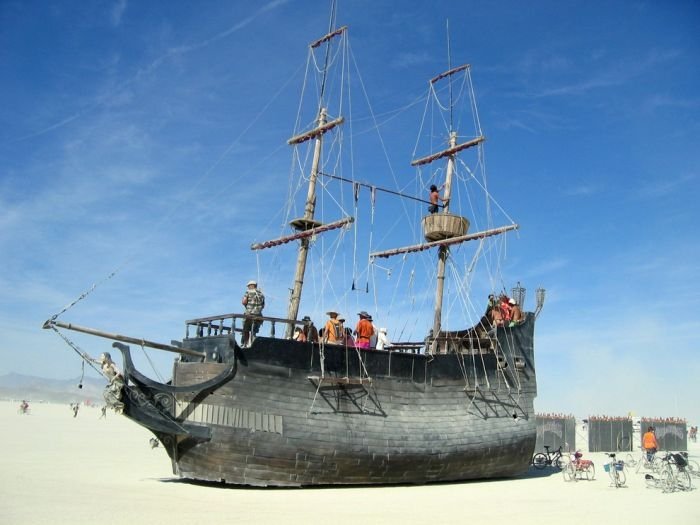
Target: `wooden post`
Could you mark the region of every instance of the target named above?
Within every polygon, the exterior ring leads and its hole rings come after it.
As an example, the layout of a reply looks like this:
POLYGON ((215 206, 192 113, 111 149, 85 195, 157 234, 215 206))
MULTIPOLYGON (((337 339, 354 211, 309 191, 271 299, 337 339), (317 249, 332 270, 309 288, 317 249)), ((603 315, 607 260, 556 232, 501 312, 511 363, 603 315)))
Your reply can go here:
MULTIPOLYGON (((449 246, 440 246, 438 256, 436 290, 434 312, 433 336, 438 338, 441 327, 441 313, 443 300, 445 273, 446 261, 449 254, 449 246)), ((443 209, 444 213, 449 211, 449 200, 451 196, 451 189, 452 177, 454 169, 454 154, 449 154, 443 197, 446 202, 443 209)), ((450 132, 449 147, 453 149, 456 145, 456 132, 450 132)), ((433 346, 431 344, 430 351, 432 353, 433 346)))
MULTIPOLYGON (((293 320, 297 319, 300 303, 304 277, 309 247, 309 238, 302 238, 300 242, 294 280, 288 309, 287 318, 293 320)), ((322 143, 323 133, 318 133, 315 138, 314 152, 313 157, 305 208, 304 219, 312 221, 314 217, 316 197, 315 190, 322 148, 322 143)), ((321 108, 319 112, 318 123, 319 128, 323 127, 326 123, 327 113, 325 108, 321 108)), ((293 334, 294 324, 288 324, 286 328, 285 335, 286 339, 291 339, 293 334)))

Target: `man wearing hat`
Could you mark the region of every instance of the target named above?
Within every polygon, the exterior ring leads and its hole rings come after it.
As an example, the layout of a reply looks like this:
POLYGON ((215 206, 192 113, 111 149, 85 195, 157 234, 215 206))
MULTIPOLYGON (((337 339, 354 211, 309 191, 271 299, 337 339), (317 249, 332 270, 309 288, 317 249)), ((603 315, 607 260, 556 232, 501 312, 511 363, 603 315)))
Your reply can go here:
POLYGON ((374 328, 372 322, 369 320, 370 316, 366 311, 362 311, 358 314, 360 318, 356 326, 354 333, 356 336, 356 348, 369 349, 370 347, 370 340, 374 333, 374 328))
POLYGON ((260 316, 265 305, 265 298, 263 293, 257 289, 257 282, 252 280, 247 283, 247 289, 242 299, 242 303, 245 308, 246 317, 243 324, 242 343, 242 347, 249 347, 252 343, 254 336, 258 333, 262 320, 251 318, 247 316, 260 316))
POLYGON ((319 343, 319 336, 318 331, 313 322, 309 316, 305 316, 301 319, 304 324, 302 330, 306 339, 306 341, 314 343, 319 343))
POLYGON ((326 323, 324 328, 323 339, 324 343, 335 344, 342 344, 344 340, 344 330, 343 323, 340 322, 338 318, 338 312, 330 311, 326 313, 330 318, 326 323))
POLYGON ((515 300, 512 297, 509 301, 511 317, 511 320, 509 326, 512 327, 522 322, 523 318, 522 310, 515 300))

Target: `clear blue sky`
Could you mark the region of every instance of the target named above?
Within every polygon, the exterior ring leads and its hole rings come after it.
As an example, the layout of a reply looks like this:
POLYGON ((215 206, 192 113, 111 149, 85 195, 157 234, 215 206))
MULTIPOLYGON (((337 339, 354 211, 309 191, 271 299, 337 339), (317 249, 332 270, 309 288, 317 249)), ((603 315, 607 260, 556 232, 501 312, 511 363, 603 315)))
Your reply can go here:
MULTIPOLYGON (((184 335, 184 319, 238 310, 243 284, 271 260, 250 253, 249 243, 279 234, 279 212, 287 193, 292 150, 284 143, 293 131, 308 43, 326 32, 329 8, 327 1, 91 2, 0 2, 0 287, 0 371, 66 379, 80 375, 80 361, 54 333, 40 330, 42 322, 98 282, 96 290, 61 317, 67 321, 167 343, 184 335)), ((508 244, 508 287, 519 281, 528 288, 529 308, 537 286, 547 288, 547 300, 536 329, 539 393, 537 411, 619 415, 682 416, 699 423, 697 384, 700 374, 698 310, 700 112, 700 4, 695 1, 580 1, 412 2, 340 0, 338 22, 349 25, 352 50, 374 110, 382 116, 387 156, 380 149, 364 155, 359 179, 395 186, 386 168, 388 161, 396 177, 408 177, 423 108, 412 103, 426 93, 426 80, 446 69, 446 22, 449 18, 452 63, 470 62, 487 146, 490 189, 521 228, 508 244)), ((265 273, 270 315, 282 315, 292 269, 283 268, 275 279, 265 273)), ((94 355, 109 349, 109 341, 75 337, 82 348, 94 355)), ((167 377, 172 357, 149 354, 162 375, 167 377)), ((373 306, 355 298, 344 303, 349 310, 373 306)), ((325 306, 305 304, 302 311, 321 315, 325 306)), ((377 237, 388 226, 377 220, 377 237)))

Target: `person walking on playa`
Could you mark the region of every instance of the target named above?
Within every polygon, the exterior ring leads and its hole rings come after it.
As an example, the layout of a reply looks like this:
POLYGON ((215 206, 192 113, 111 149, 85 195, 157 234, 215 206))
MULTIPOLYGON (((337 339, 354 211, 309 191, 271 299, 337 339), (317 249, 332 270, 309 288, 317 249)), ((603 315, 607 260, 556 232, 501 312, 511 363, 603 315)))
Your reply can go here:
POLYGON ((643 436, 642 442, 642 446, 646 453, 647 457, 647 461, 651 462, 658 448, 658 443, 654 431, 653 427, 649 426, 647 432, 643 436))

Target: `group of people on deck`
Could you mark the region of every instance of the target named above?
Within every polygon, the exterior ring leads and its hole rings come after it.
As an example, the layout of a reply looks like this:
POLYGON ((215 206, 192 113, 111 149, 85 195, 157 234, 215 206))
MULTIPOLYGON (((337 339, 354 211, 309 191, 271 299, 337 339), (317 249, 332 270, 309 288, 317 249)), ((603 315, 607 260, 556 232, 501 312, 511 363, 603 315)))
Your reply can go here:
POLYGON ((310 318, 306 316, 302 319, 304 323, 303 328, 296 327, 293 339, 300 341, 321 342, 327 344, 340 345, 362 349, 368 349, 375 348, 381 350, 392 344, 388 340, 386 328, 376 328, 370 315, 365 310, 358 313, 359 319, 354 330, 345 326, 345 319, 336 311, 327 312, 329 319, 321 330, 317 331, 310 318))
POLYGON ((485 314, 490 321, 492 326, 497 327, 504 327, 502 326, 512 327, 523 321, 523 314, 520 305, 513 299, 502 293, 497 299, 492 293, 488 297, 488 302, 487 309, 485 314))
MULTIPOLYGON (((297 341, 340 345, 364 349, 384 349, 391 344, 387 336, 386 328, 377 329, 370 314, 365 311, 358 312, 359 319, 354 330, 345 326, 345 319, 341 317, 339 313, 331 310, 327 314, 329 318, 324 327, 319 331, 308 315, 302 318, 302 325, 295 328, 292 338, 297 341)), ((257 287, 257 282, 252 280, 247 283, 247 289, 241 301, 245 309, 246 318, 243 325, 242 347, 250 346, 262 323, 261 315, 265 304, 265 296, 257 287)), ((502 293, 497 299, 492 293, 488 298, 488 306, 485 314, 492 327, 512 327, 523 321, 523 315, 520 305, 513 299, 502 293)))
MULTIPOLYGON (((364 349, 376 348, 381 350, 392 344, 388 340, 386 328, 376 328, 371 315, 364 311, 358 312, 359 320, 354 331, 344 325, 345 321, 336 311, 327 312, 329 319, 319 332, 309 316, 304 316, 301 320, 303 324, 296 327, 292 338, 297 341, 341 345, 364 349)), ((258 332, 262 322, 260 318, 265 305, 265 297, 262 291, 258 289, 256 281, 252 280, 247 283, 247 288, 242 298, 241 302, 245 309, 246 317, 243 324, 242 337, 242 347, 249 347, 258 332)))

